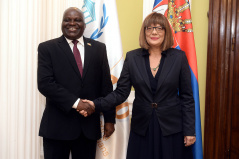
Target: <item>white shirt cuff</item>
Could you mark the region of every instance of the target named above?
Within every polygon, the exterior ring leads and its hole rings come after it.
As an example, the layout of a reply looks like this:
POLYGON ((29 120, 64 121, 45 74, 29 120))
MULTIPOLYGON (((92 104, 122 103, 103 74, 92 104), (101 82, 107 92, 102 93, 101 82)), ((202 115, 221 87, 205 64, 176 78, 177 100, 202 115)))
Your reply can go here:
POLYGON ((78 104, 80 100, 80 98, 78 98, 76 102, 74 104, 72 108, 77 109, 78 104))

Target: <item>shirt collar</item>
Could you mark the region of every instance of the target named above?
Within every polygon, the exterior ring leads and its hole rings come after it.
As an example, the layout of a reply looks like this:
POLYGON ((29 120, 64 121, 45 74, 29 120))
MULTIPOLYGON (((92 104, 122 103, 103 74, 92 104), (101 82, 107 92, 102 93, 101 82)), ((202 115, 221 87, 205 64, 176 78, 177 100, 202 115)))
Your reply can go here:
MULTIPOLYGON (((144 56, 149 55, 149 54, 148 50, 144 49, 143 50, 142 56, 143 55, 144 56)), ((166 55, 167 50, 163 51, 162 52, 161 54, 163 55, 166 55)))
MULTIPOLYGON (((83 47, 84 45, 84 39, 82 35, 79 39, 75 39, 79 41, 79 45, 80 43, 83 47)), ((72 43, 72 40, 69 39, 64 36, 68 44, 72 43)))
POLYGON ((143 50, 142 55, 144 56, 149 55, 149 54, 148 50, 144 49, 143 50))

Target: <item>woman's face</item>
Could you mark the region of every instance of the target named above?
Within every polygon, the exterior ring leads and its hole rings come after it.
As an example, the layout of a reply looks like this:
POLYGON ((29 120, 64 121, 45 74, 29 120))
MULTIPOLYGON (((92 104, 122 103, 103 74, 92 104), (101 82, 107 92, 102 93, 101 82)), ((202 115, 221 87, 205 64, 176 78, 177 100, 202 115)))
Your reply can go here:
POLYGON ((145 32, 146 39, 147 43, 151 46, 149 47, 160 47, 164 40, 165 36, 165 29, 161 26, 159 24, 153 25, 155 24, 152 24, 148 27, 146 27, 145 32))

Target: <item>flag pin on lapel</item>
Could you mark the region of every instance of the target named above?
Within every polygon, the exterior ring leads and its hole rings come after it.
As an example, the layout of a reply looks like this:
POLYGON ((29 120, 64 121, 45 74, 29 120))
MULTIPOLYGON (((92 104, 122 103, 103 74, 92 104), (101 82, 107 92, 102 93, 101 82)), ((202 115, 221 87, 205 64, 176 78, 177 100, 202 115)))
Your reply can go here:
POLYGON ((87 43, 87 45, 91 46, 91 43, 87 43))

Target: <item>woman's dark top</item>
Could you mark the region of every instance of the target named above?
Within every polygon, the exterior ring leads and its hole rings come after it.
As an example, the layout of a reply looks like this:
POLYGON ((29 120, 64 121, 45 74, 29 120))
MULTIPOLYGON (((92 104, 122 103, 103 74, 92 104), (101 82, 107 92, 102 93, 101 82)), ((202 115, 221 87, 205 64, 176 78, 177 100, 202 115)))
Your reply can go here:
POLYGON ((151 71, 149 59, 149 55, 150 55, 148 51, 146 50, 145 49, 143 55, 145 58, 145 63, 148 76, 150 81, 152 93, 154 94, 152 94, 154 97, 156 90, 157 86, 159 77, 161 72, 165 57, 165 52, 162 52, 162 56, 161 58, 159 67, 157 72, 155 76, 155 78, 153 75, 151 71))

